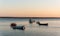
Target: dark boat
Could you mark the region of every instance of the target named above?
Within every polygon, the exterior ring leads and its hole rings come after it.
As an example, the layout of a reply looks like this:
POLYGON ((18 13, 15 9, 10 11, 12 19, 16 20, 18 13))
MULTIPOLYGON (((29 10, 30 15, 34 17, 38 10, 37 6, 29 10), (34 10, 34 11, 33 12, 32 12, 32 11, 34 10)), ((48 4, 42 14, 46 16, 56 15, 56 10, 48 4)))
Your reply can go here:
POLYGON ((14 29, 25 30, 25 26, 17 26, 15 25, 17 24, 13 23, 10 25, 12 29, 14 29))
POLYGON ((40 27, 40 25, 47 26, 48 26, 48 23, 44 23, 36 22, 40 27))

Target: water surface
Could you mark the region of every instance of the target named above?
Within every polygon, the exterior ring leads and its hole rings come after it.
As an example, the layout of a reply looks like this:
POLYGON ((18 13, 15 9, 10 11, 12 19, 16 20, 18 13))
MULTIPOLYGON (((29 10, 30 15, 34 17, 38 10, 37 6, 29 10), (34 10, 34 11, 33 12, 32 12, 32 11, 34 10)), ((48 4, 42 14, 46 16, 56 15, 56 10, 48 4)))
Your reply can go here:
POLYGON ((60 36, 60 19, 32 19, 35 20, 36 22, 32 24, 29 23, 29 19, 19 19, 7 18, 0 18, 0 36, 60 36), (25 25, 26 29, 24 31, 22 30, 13 30, 10 26, 11 23, 16 23, 18 25, 16 26, 25 25), (40 21, 42 23, 48 23, 48 26, 40 26, 37 24, 36 23, 38 21, 40 21))

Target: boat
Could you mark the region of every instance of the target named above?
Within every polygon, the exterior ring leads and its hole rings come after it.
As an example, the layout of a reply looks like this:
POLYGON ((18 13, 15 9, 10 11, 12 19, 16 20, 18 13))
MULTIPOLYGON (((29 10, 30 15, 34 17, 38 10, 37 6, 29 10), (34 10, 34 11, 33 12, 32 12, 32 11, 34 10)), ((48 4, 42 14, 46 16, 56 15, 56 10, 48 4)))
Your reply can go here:
POLYGON ((34 21, 35 23, 35 20, 29 19, 29 23, 32 24, 34 21))
POLYGON ((38 21, 39 22, 35 22, 40 26, 40 25, 47 26, 48 26, 48 23, 41 23, 38 21))
POLYGON ((17 24, 13 23, 9 26, 11 26, 11 28, 15 30, 15 29, 24 30, 25 30, 25 26, 17 26, 15 25, 17 24))

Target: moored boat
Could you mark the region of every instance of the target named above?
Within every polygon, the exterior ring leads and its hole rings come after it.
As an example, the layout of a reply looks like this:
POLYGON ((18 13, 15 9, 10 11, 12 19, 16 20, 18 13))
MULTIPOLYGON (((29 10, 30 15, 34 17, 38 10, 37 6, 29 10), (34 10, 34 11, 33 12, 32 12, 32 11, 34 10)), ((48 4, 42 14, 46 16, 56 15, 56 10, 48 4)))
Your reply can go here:
POLYGON ((10 25, 12 29, 14 29, 25 30, 25 26, 16 26, 16 23, 13 23, 10 25))
POLYGON ((35 20, 29 19, 29 23, 31 24, 35 22, 35 20))
POLYGON ((41 23, 38 21, 39 22, 35 22, 40 26, 41 25, 48 26, 48 23, 41 23))

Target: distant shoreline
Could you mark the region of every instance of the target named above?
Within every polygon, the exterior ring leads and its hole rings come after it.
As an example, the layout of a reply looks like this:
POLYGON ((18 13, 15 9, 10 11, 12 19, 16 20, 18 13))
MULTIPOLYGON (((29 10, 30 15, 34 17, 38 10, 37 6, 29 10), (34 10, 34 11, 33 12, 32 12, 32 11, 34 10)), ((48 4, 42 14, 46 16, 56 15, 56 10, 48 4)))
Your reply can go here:
POLYGON ((60 17, 0 17, 1 18, 15 18, 26 19, 31 19, 29 18, 36 19, 60 19, 60 17))

